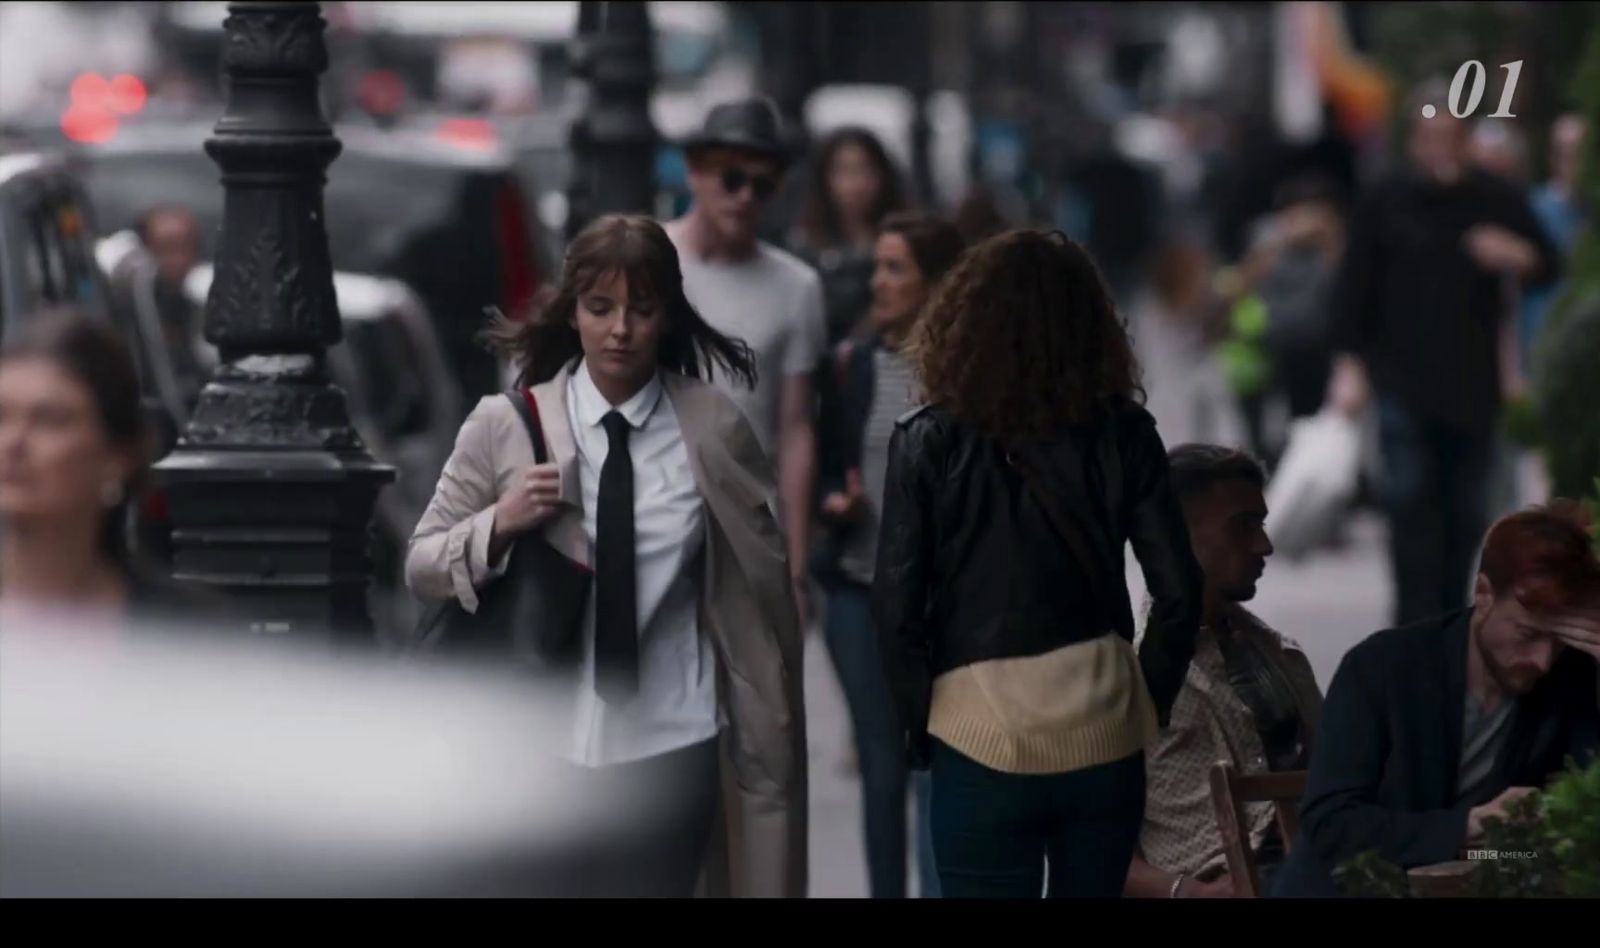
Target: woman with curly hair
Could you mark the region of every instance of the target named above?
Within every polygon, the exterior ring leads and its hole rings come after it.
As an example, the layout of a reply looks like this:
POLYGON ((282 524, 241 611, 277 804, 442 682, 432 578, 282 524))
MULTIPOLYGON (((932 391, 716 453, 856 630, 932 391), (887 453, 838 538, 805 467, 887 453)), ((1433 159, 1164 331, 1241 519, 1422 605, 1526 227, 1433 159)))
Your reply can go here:
POLYGON ((1169 715, 1191 658, 1200 615, 1202 581, 1179 506, 1168 484, 1165 449, 1145 408, 1128 334, 1088 253, 1062 235, 1013 230, 972 248, 947 276, 915 327, 906 348, 926 404, 899 419, 891 441, 872 602, 886 667, 914 766, 932 769, 932 838, 944 897, 1039 897, 1048 867, 1050 897, 1119 896, 1138 837, 1145 795, 1143 747, 1169 715), (1137 654, 1122 550, 1131 540, 1154 604, 1137 654))

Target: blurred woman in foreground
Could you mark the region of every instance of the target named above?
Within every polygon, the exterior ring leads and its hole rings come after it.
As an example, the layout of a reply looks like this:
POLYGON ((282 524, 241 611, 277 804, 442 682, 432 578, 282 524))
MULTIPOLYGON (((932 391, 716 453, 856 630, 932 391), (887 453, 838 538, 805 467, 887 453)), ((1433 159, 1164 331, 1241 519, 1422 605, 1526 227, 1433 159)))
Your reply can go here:
POLYGON ((36 315, 0 353, 0 627, 20 618, 54 613, 70 617, 75 628, 113 632, 128 621, 180 618, 195 604, 192 593, 138 565, 128 546, 128 505, 137 495, 147 472, 149 445, 136 369, 129 348, 109 326, 73 310, 57 310, 36 315))

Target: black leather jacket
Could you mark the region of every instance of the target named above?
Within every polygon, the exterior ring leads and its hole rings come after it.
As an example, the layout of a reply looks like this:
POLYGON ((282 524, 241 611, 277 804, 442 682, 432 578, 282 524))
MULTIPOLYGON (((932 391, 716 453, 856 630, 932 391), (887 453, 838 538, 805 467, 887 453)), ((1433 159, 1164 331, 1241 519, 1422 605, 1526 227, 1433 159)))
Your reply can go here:
POLYGON ((936 406, 920 408, 899 419, 891 443, 873 601, 886 671, 915 761, 924 749, 932 681, 943 672, 986 660, 1037 655, 1114 631, 1132 643, 1135 625, 1125 580, 1124 547, 1130 540, 1154 600, 1138 659, 1164 728, 1192 657, 1201 612, 1202 580, 1179 504, 1168 485, 1166 452, 1149 412, 1132 401, 1120 400, 1105 409, 1099 421, 1067 429, 1047 441, 1011 448, 1029 453, 1057 507, 1075 522, 1094 563, 1085 565, 1058 532, 1000 446, 936 406))

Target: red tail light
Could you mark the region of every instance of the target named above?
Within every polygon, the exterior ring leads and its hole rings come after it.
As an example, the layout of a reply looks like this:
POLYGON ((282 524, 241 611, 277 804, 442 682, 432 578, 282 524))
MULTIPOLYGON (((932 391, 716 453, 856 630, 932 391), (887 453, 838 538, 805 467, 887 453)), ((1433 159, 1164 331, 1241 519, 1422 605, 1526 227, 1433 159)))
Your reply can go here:
POLYGON ((520 188, 515 183, 506 183, 496 195, 496 214, 497 242, 501 251, 502 311, 512 318, 522 318, 539 287, 539 278, 532 250, 526 213, 520 188))
POLYGON ((158 488, 153 488, 146 491, 142 500, 142 514, 147 521, 160 523, 168 521, 170 517, 169 501, 165 491, 158 488))

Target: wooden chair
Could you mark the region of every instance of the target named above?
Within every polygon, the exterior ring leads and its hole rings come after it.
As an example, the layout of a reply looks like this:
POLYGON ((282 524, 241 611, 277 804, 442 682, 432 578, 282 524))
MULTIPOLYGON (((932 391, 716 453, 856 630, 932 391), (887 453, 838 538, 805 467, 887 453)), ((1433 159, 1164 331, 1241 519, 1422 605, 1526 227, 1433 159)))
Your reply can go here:
POLYGON ((1213 765, 1210 774, 1211 796, 1236 897, 1256 898, 1260 896, 1260 883, 1254 852, 1250 846, 1245 803, 1272 802, 1286 854, 1292 845, 1298 828, 1297 805, 1305 790, 1306 774, 1304 770, 1250 775, 1240 774, 1231 762, 1219 761, 1213 765))

